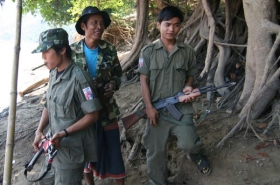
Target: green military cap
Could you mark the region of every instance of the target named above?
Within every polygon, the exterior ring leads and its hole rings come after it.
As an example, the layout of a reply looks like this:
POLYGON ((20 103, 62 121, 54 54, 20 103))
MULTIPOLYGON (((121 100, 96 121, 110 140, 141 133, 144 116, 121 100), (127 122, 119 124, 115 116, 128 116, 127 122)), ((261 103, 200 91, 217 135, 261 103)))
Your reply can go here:
POLYGON ((36 49, 31 52, 33 53, 37 53, 45 51, 52 47, 53 45, 57 45, 61 44, 65 45, 69 45, 68 36, 68 34, 64 29, 60 28, 56 28, 54 29, 50 29, 45 31, 40 34, 39 41, 39 45, 36 49))

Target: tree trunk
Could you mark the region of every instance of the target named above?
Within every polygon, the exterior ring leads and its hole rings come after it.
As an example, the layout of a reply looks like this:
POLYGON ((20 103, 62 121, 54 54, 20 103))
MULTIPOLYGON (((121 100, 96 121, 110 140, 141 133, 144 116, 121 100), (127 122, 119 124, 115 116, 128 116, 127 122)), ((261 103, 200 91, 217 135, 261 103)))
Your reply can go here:
MULTIPOLYGON (((279 48, 280 40, 280 26, 276 24, 276 1, 272 0, 243 0, 243 4, 245 16, 248 27, 248 43, 246 59, 246 68, 245 81, 242 93, 236 108, 242 109, 239 115, 240 119, 239 123, 230 131, 218 145, 218 146, 222 144, 235 132, 237 127, 245 122, 245 119, 257 119, 277 97, 275 95, 280 89, 280 81, 279 54, 276 49, 279 48), (276 56, 278 56, 278 60, 275 60, 276 56)), ((254 130, 249 121, 247 126, 250 127, 258 138, 262 140, 254 130)), ((278 113, 280 110, 273 110, 273 108, 279 109, 279 106, 272 106, 272 113, 278 113)), ((272 120, 268 127, 275 121, 275 115, 273 115, 272 120)), ((264 134, 270 129, 266 128, 264 134)))
POLYGON ((148 26, 148 10, 149 0, 137 0, 137 17, 136 32, 136 36, 135 41, 131 50, 126 56, 122 59, 121 64, 123 71, 126 71, 133 67, 133 66, 138 60, 140 51, 146 44, 150 42, 150 40, 148 38, 148 32, 147 34, 148 26))
MULTIPOLYGON (((239 115, 241 118, 243 114, 247 114, 248 109, 250 109, 253 103, 254 98, 258 93, 261 87, 263 77, 267 75, 264 72, 266 65, 267 58, 273 45, 273 37, 267 32, 268 28, 262 26, 264 21, 276 21, 276 17, 275 0, 265 0, 267 1, 259 0, 244 0, 243 3, 246 21, 248 26, 248 43, 246 61, 246 70, 244 87, 240 98, 237 106, 237 110, 242 109, 241 113, 239 115)), ((271 90, 271 92, 266 94, 265 99, 261 99, 258 101, 264 101, 268 102, 273 98, 275 94, 275 90, 271 90)), ((258 109, 262 109, 261 112, 267 107, 263 106, 258 109)), ((274 72, 276 69, 275 67, 270 70, 270 72, 274 72)))

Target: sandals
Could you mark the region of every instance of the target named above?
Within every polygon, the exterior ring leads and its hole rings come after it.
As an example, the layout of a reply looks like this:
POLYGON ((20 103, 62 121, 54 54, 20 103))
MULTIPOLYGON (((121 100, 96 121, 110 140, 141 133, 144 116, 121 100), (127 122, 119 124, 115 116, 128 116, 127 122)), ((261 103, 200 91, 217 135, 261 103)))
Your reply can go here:
POLYGON ((208 160, 206 156, 203 155, 194 160, 195 164, 196 164, 198 169, 202 174, 207 176, 208 175, 210 174, 212 170, 210 161, 208 160))

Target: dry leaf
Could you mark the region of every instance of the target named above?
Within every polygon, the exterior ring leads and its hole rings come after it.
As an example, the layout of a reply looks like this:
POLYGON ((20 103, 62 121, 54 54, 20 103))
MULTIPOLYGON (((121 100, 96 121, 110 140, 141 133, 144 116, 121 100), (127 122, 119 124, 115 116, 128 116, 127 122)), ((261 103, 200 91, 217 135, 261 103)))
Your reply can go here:
POLYGON ((247 154, 244 154, 242 155, 246 161, 250 159, 251 160, 253 160, 258 159, 247 154))
POLYGON ((268 154, 264 152, 261 152, 257 154, 263 157, 269 157, 269 155, 268 154))
POLYGON ((266 123, 262 123, 260 124, 256 124, 255 127, 261 129, 262 129, 266 128, 268 124, 266 123))
POLYGON ((269 142, 264 142, 259 144, 254 148, 257 150, 264 148, 271 145, 271 143, 269 142))

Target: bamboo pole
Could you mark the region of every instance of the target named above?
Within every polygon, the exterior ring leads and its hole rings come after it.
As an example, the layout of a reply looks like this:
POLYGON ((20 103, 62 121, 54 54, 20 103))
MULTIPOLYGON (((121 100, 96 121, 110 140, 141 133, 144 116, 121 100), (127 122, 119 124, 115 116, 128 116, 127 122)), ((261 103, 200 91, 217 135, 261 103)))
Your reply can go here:
POLYGON ((17 0, 17 5, 16 26, 16 34, 14 52, 14 56, 12 70, 11 87, 10 98, 9 117, 7 131, 6 147, 5 154, 4 172, 3 179, 3 185, 11 185, 12 161, 13 159, 14 139, 15 125, 16 112, 17 94, 17 86, 18 70, 19 54, 20 50, 21 30, 22 8, 22 0, 17 0))

